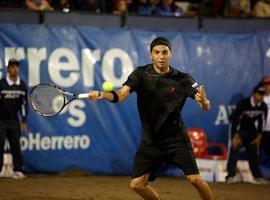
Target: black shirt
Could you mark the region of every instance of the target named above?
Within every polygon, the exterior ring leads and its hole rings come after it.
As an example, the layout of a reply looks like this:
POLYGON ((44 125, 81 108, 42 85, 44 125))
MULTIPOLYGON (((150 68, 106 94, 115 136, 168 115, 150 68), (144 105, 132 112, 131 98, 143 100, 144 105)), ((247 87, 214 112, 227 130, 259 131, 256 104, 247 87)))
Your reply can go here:
POLYGON ((254 101, 253 103, 252 101, 252 97, 251 97, 244 99, 238 103, 236 108, 233 112, 231 116, 231 121, 232 125, 231 130, 233 135, 236 132, 241 132, 262 133, 263 129, 263 128, 267 114, 268 109, 266 103, 262 102, 259 104, 255 105, 254 101))
POLYGON ((128 79, 123 85, 127 85, 131 88, 131 92, 135 91, 137 94, 137 105, 140 118, 142 123, 143 133, 142 141, 149 143, 158 143, 167 141, 174 138, 182 132, 184 128, 184 124, 180 113, 187 97, 195 98, 197 84, 192 77, 188 74, 180 72, 171 67, 170 73, 160 74, 155 71, 153 65, 149 64, 144 66, 139 67, 132 72, 128 79))
POLYGON ((27 113, 27 91, 25 83, 21 80, 19 85, 15 84, 11 85, 9 85, 6 79, 7 78, 5 78, 1 80, 0 85, 0 119, 17 119, 17 114, 20 110, 22 118, 22 121, 25 122, 27 113))

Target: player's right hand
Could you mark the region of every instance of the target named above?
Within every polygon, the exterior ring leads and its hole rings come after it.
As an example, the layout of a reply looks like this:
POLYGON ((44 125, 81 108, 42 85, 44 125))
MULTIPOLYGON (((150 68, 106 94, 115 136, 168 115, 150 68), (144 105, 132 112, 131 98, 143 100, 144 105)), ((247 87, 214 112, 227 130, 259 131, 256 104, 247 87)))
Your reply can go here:
POLYGON ((20 127, 22 132, 23 130, 23 132, 26 131, 27 131, 27 124, 25 122, 21 122, 20 127))
POLYGON ((89 97, 89 100, 95 101, 99 100, 103 98, 104 93, 100 91, 93 91, 89 92, 88 99, 89 97))

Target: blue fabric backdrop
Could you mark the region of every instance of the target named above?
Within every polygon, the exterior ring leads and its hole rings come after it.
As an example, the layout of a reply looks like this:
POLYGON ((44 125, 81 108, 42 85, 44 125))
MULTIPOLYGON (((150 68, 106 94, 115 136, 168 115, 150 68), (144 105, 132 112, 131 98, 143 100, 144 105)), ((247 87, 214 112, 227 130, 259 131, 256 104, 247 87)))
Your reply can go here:
MULTIPOLYGON (((200 127, 206 130, 210 141, 227 142, 228 117, 236 102, 241 98, 250 94, 254 85, 259 81, 262 75, 270 75, 270 32, 224 33, 190 32, 167 32, 121 29, 109 29, 82 27, 29 25, 0 24, 0 76, 5 77, 5 67, 8 59, 15 57, 21 61, 21 77, 29 85, 29 90, 36 84, 50 82, 73 92, 85 92, 95 89, 100 89, 103 81, 112 81, 118 88, 125 81, 130 72, 138 66, 151 62, 149 58, 149 43, 157 36, 166 36, 173 44, 173 56, 171 64, 179 70, 190 73, 199 84, 205 85, 212 107, 211 111, 204 112, 191 100, 187 101, 183 114, 187 127, 200 127)), ((133 157, 140 139, 140 125, 136 105, 136 95, 133 94, 128 100, 123 103, 116 105, 105 102, 94 103, 84 100, 74 101, 61 115, 51 118, 42 118, 36 114, 29 107, 28 126, 28 131, 22 135, 22 145, 27 171, 46 172, 57 172, 74 167, 84 169, 93 173, 120 174, 131 174, 133 157)))

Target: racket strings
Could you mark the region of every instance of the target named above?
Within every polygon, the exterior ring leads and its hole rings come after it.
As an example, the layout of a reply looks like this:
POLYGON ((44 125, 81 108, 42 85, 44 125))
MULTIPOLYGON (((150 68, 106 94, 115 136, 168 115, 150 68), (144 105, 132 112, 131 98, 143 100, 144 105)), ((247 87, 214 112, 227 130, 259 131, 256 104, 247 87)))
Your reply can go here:
POLYGON ((34 88, 30 96, 30 100, 34 109, 38 112, 43 115, 50 116, 54 115, 61 111, 65 103, 65 101, 64 97, 61 92, 56 89, 55 88, 48 85, 41 85, 35 88, 34 88))

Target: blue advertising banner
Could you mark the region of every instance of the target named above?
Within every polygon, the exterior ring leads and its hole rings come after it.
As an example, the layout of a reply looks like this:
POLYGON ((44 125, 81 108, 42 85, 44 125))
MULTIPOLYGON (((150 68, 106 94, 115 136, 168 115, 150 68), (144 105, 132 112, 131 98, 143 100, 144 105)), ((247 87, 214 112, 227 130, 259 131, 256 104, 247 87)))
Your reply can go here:
MULTIPOLYGON (((149 52, 149 44, 156 36, 165 36, 170 40, 173 46, 173 54, 171 65, 181 71, 190 73, 199 84, 205 85, 208 96, 212 103, 212 109, 208 112, 203 112, 192 99, 188 100, 183 111, 183 116, 187 127, 200 127, 206 130, 209 140, 227 143, 228 133, 228 118, 236 102, 241 98, 250 94, 254 85, 261 79, 262 75, 270 74, 270 32, 248 33, 217 33, 195 32, 168 32, 148 31, 132 29, 112 29, 64 26, 26 25, 0 24, 0 78, 5 77, 7 61, 11 58, 18 58, 21 62, 20 73, 23 80, 27 83, 29 90, 37 84, 50 82, 68 91, 79 93, 84 93, 95 89, 100 90, 103 81, 112 81, 118 89, 129 75, 137 66, 150 63, 149 52)), ((92 102, 85 100, 75 100, 58 116, 47 118, 39 117, 30 107, 28 118, 28 131, 22 134, 21 143, 27 170, 35 172, 58 172, 72 168, 80 168, 93 173, 120 174, 131 174, 133 158, 141 136, 141 127, 136 106, 136 95, 132 94, 125 102, 118 104, 113 104, 104 101, 92 102)))

